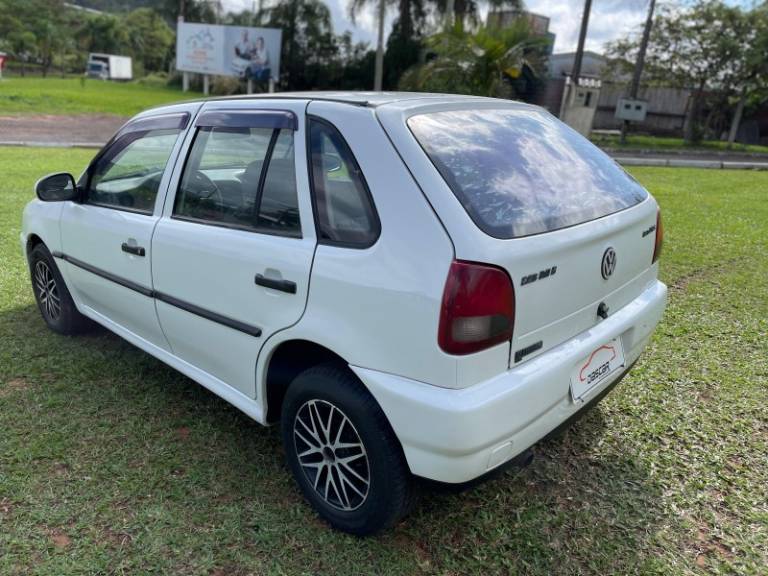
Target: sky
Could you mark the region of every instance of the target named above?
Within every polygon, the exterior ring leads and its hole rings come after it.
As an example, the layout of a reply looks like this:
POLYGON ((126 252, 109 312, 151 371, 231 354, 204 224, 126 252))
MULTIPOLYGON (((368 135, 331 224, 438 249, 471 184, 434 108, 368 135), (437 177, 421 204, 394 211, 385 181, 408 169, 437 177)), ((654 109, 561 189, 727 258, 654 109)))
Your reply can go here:
MULTIPOLYGON (((625 37, 631 32, 636 32, 644 21, 647 14, 648 0, 593 0, 586 42, 586 49, 601 53, 606 42, 625 37)), ((577 44, 583 6, 583 0, 525 0, 526 10, 550 17, 550 31, 556 34, 554 52, 574 51, 577 44)), ((331 10, 335 30, 338 35, 349 29, 356 40, 368 42, 374 47, 376 35, 375 15, 372 9, 356 18, 356 25, 352 24, 347 15, 347 5, 350 0, 325 0, 331 10)), ((253 0, 223 0, 226 9, 233 10, 251 8, 254 4, 253 0)), ((738 3, 747 4, 750 0, 730 0, 730 4, 738 3)), ((386 29, 390 29, 394 12, 391 11, 386 29)))

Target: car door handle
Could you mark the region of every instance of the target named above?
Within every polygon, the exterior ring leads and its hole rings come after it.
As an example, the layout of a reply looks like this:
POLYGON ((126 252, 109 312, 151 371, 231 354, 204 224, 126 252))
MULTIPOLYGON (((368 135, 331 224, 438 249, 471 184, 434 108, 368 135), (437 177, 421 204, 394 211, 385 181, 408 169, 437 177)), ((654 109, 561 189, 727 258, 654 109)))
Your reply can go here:
POLYGON ((265 277, 261 274, 256 274, 255 279, 255 283, 258 285, 270 288, 292 294, 296 294, 297 288, 296 283, 288 280, 274 279, 265 277))
POLYGON ((121 246, 122 251, 142 257, 146 256, 146 252, 144 247, 129 244, 125 242, 121 246))

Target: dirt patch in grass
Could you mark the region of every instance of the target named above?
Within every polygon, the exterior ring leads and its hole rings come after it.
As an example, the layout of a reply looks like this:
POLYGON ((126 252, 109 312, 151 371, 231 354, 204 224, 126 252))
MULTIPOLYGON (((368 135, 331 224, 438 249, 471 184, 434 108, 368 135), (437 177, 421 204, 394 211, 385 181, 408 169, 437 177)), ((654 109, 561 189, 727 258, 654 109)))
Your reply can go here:
POLYGON ((8 517, 12 514, 15 509, 15 507, 8 498, 2 498, 0 501, 0 520, 4 516, 8 517))
POLYGON ((669 285, 669 290, 684 291, 692 283, 712 278, 720 275, 743 264, 740 258, 732 258, 715 265, 703 266, 695 269, 679 277, 669 285))
POLYGON ((26 391, 31 388, 31 384, 26 378, 13 378, 0 385, 0 398, 5 398, 17 393, 26 391))
POLYGON ((71 539, 63 530, 56 528, 52 529, 47 529, 46 532, 51 542, 55 548, 60 549, 65 549, 69 547, 72 543, 71 539))
POLYGON ((101 529, 101 536, 105 542, 107 542, 112 548, 122 548, 130 545, 133 541, 133 536, 125 532, 117 531, 107 527, 101 529))

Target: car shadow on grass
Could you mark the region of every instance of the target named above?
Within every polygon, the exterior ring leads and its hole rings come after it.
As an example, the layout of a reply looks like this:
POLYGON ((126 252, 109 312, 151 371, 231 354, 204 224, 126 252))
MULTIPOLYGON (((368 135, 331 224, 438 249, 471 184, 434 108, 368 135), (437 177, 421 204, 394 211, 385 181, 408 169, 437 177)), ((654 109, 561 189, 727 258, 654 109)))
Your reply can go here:
POLYGON ((426 495, 410 521, 402 530, 424 545, 426 556, 437 557, 447 541, 451 554, 438 563, 444 569, 461 571, 478 560, 478 568, 487 562, 504 572, 556 574, 579 573, 626 574, 651 571, 656 559, 652 551, 655 534, 663 523, 662 488, 652 477, 650 471, 630 454, 603 445, 610 433, 600 405, 560 435, 535 445, 533 463, 521 470, 512 468, 468 492, 434 491, 426 495))
POLYGON ((4 394, 0 407, 0 427, 8 432, 0 447, 0 459, 11 463, 7 470, 7 497, 14 511, 6 521, 18 540, 26 537, 30 558, 48 545, 45 535, 65 533, 81 542, 81 557, 118 554, 129 559, 129 566, 162 569, 167 564, 192 570, 200 558, 213 558, 213 565, 240 566, 266 562, 281 569, 351 573, 364 556, 374 573, 485 573, 630 573, 650 571, 654 565, 654 538, 663 522, 662 489, 639 458, 622 450, 600 406, 561 435, 535 446, 535 461, 522 471, 508 471, 463 493, 421 487, 421 498, 410 516, 385 534, 363 540, 331 532, 304 502, 285 467, 277 428, 264 428, 207 390, 101 327, 75 339, 49 333, 33 305, 0 313, 1 381, 16 381, 16 389, 4 394), (165 542, 184 553, 168 552, 165 542))

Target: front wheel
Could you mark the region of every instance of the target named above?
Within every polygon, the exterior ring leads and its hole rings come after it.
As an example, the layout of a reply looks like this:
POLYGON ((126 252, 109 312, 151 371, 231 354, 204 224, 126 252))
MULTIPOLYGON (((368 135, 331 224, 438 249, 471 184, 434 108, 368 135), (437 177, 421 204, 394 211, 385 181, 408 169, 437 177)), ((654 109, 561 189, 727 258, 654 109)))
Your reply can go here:
POLYGON ((92 326, 91 322, 78 311, 51 254, 43 244, 38 244, 30 251, 29 260, 33 290, 38 307, 43 318, 50 329, 60 334, 71 335, 83 332, 92 326))
POLYGON ((323 518, 337 529, 357 535, 371 534, 392 525, 406 514, 411 504, 413 493, 412 480, 401 447, 384 414, 372 396, 350 371, 329 363, 311 368, 299 375, 289 387, 282 408, 281 429, 288 464, 304 495, 323 518))

